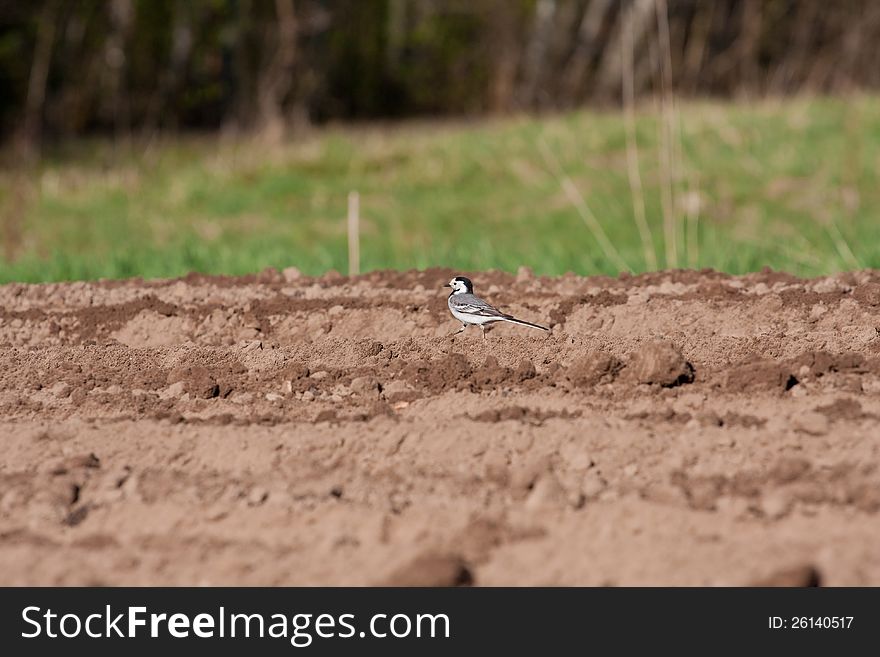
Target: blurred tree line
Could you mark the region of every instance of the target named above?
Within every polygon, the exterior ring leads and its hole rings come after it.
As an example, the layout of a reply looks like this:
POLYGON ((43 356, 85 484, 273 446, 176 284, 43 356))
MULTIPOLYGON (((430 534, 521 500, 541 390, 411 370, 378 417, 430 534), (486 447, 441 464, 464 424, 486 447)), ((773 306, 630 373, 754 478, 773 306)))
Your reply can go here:
POLYGON ((0 0, 0 134, 32 146, 42 139, 94 133, 151 135, 160 130, 258 130, 277 135, 290 126, 336 119, 382 119, 418 115, 501 113, 618 102, 624 78, 637 96, 669 89, 679 94, 729 96, 824 92, 877 87, 880 75, 880 2, 871 0, 422 0, 0 0))

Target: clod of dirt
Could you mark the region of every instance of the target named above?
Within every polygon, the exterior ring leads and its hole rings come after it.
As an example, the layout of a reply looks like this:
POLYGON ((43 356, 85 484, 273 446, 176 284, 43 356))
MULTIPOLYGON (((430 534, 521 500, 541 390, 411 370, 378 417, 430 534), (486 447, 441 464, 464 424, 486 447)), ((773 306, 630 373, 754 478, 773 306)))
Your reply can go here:
POLYGON ((269 266, 265 268, 255 276, 258 283, 270 284, 273 283, 283 282, 284 278, 277 268, 269 266))
POLYGON ((742 414, 731 412, 727 412, 722 419, 723 426, 734 427, 739 426, 747 428, 763 427, 767 422, 766 418, 761 418, 747 414, 742 414))
POLYGON ((341 284, 346 278, 339 272, 333 269, 329 270, 323 275, 318 278, 319 281, 323 283, 336 284, 341 284))
POLYGON ((470 418, 476 421, 493 423, 505 420, 520 420, 526 417, 529 412, 526 408, 519 406, 512 406, 499 409, 488 409, 470 418))
POLYGON ((788 495, 783 491, 776 490, 769 493, 763 496, 760 502, 760 509, 767 518, 774 520, 784 517, 790 512, 792 505, 792 501, 788 495))
POLYGON ((183 381, 177 381, 166 388, 164 392, 160 393, 163 398, 178 397, 184 394, 186 390, 186 387, 183 381))
POLYGON ((263 346, 262 341, 258 340, 252 340, 245 345, 241 350, 246 353, 258 350, 262 350, 263 346))
POLYGON ((385 586, 416 587, 439 587, 470 586, 474 584, 474 578, 471 570, 463 558, 456 554, 429 552, 418 556, 408 563, 397 569, 378 585, 385 586))
POLYGON ((547 472, 540 476, 534 484, 524 504, 527 509, 533 510, 537 510, 549 508, 560 508, 564 506, 568 503, 566 492, 556 477, 552 472, 547 472))
POLYGON ((813 436, 825 435, 829 429, 829 419, 826 415, 816 412, 812 411, 800 414, 794 417, 793 424, 796 430, 813 436))
POLYGON ((561 411, 534 409, 516 405, 500 408, 488 409, 470 417, 474 421, 494 423, 507 420, 522 421, 538 426, 546 419, 555 418, 571 419, 582 416, 581 410, 569 411, 565 408, 561 411))
POLYGON ((855 287, 852 293, 852 297, 861 303, 868 306, 880 306, 880 284, 876 283, 865 283, 855 287))
POLYGON ((638 383, 647 384, 656 384, 666 387, 672 387, 687 383, 691 383, 694 379, 694 368, 684 357, 678 348, 670 342, 662 340, 658 340, 646 344, 631 354, 627 370, 630 376, 634 378, 638 383))
POLYGON ((54 476, 66 475, 70 472, 82 469, 96 469, 100 467, 100 459, 93 453, 83 455, 79 455, 68 457, 58 461, 54 461, 47 464, 47 468, 50 474, 54 476))
POLYGON ((840 419, 847 420, 858 420, 868 416, 864 412, 860 403, 854 399, 840 398, 829 404, 816 407, 815 411, 824 415, 831 421, 840 419))
POLYGON ((531 491, 533 487, 542 476, 551 472, 551 464, 548 456, 544 455, 543 456, 531 457, 511 463, 509 468, 510 482, 511 487, 524 495, 531 491))
POLYGON ((247 504, 250 506, 259 506, 267 500, 269 496, 269 491, 262 487, 258 486, 253 488, 247 497, 247 504))
POLYGON ((529 359, 522 359, 514 372, 514 377, 518 383, 535 378, 537 374, 534 364, 529 359))
POLYGON ((308 378, 310 374, 310 370, 305 364, 296 362, 287 365, 282 369, 281 374, 282 379, 292 381, 308 378))
POLYGON ((428 361, 421 360, 410 363, 403 370, 404 377, 409 381, 419 386, 425 387, 429 392, 436 393, 449 389, 458 389, 464 385, 472 370, 465 356, 459 353, 454 353, 445 357, 428 361))
POLYGON ((588 499, 596 497, 606 489, 607 483, 603 477, 595 470, 590 470, 585 474, 579 491, 588 499))
POLYGON ((220 387, 217 382, 208 370, 202 366, 184 366, 173 369, 168 376, 168 383, 173 384, 179 382, 183 382, 185 389, 192 397, 202 399, 210 399, 218 396, 220 392, 220 387))
POLYGON ((367 419, 383 416, 391 418, 396 418, 394 411, 388 403, 380 400, 375 400, 367 409, 367 419))
POLYGON ((325 409, 318 413, 314 420, 315 423, 326 422, 333 422, 337 420, 337 414, 335 410, 331 409, 325 409))
POLYGON ((473 382, 478 386, 493 386, 503 382, 508 378, 509 373, 508 369, 499 365, 497 359, 493 356, 488 356, 482 366, 473 372, 473 382))
POLYGON ((603 383, 611 383, 623 368, 624 364, 617 358, 609 353, 592 351, 575 361, 566 371, 566 376, 571 383, 578 387, 588 387, 603 383))
POLYGON ((384 349, 384 345, 380 342, 376 341, 372 341, 365 349, 366 356, 376 356, 380 354, 384 349))
POLYGON ((670 406, 668 406, 656 412, 651 412, 644 410, 625 415, 624 417, 629 420, 640 420, 647 421, 650 425, 661 423, 686 424, 691 421, 692 417, 689 412, 677 412, 670 406))
POLYGON ((695 418, 699 425, 705 427, 718 427, 723 426, 724 420, 714 411, 710 409, 710 410, 701 411, 696 414, 695 418))
POLYGON ((682 471, 674 471, 669 479, 671 484, 681 489, 691 509, 708 511, 715 510, 717 501, 723 492, 726 481, 723 476, 705 476, 693 477, 682 471))
POLYGON ((768 479, 773 482, 782 485, 796 481, 801 478, 806 476, 811 472, 812 468, 811 462, 808 459, 793 457, 784 458, 775 463, 768 473, 768 479))
POLYGON ((766 390, 783 392, 793 387, 798 382, 794 375, 790 366, 771 360, 753 358, 727 368, 722 374, 720 384, 723 389, 733 392, 748 392, 758 390, 766 390))
POLYGON ((524 266, 520 266, 517 270, 516 279, 516 283, 525 282, 530 280, 534 278, 534 273, 531 267, 524 266))
POLYGON ((291 283, 301 278, 302 276, 301 271, 297 267, 291 266, 290 267, 284 268, 281 273, 285 282, 291 283))
POLYGON ((833 354, 823 351, 811 351, 802 354, 790 362, 791 371, 798 371, 806 365, 811 375, 819 377, 832 372, 859 372, 865 370, 865 359, 861 354, 850 352, 839 354, 833 354))
POLYGON ((822 578, 818 569, 811 564, 801 564, 795 566, 782 569, 775 572, 761 579, 752 582, 750 586, 761 587, 821 587, 822 578))
POLYGON ((363 396, 378 397, 379 391, 379 386, 375 378, 368 376, 360 376, 352 379, 350 386, 353 393, 363 396))
POLYGON ((62 381, 58 381, 49 388, 49 392, 50 392, 57 398, 62 399, 66 398, 70 396, 72 390, 71 386, 67 383, 62 381))
POLYGON ((82 506, 72 511, 63 519, 62 524, 72 527, 75 527, 83 522, 88 514, 89 508, 86 506, 82 506))
POLYGON ((412 401, 420 397, 419 393, 411 388, 405 381, 395 380, 382 385, 382 396, 390 403, 407 402, 412 401))

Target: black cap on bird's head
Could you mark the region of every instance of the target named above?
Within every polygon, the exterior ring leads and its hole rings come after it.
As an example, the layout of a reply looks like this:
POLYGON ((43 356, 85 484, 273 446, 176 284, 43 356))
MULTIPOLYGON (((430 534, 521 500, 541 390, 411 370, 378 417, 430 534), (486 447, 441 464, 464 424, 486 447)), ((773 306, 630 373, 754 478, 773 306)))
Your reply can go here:
POLYGON ((443 287, 449 287, 453 288, 453 294, 460 293, 473 293, 473 284, 470 279, 462 276, 456 276, 448 283, 443 287))

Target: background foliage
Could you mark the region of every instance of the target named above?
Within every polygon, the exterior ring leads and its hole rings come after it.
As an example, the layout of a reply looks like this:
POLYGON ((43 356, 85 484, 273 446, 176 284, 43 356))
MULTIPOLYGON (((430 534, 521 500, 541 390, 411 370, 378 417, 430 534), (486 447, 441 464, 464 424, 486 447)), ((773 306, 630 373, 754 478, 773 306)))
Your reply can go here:
POLYGON ((270 128, 310 121, 556 109, 615 102, 621 97, 622 38, 631 29, 635 96, 657 92, 666 81, 679 96, 737 96, 874 89, 880 81, 880 3, 869 0, 511 0, 169 0, 5 0, 0 7, 0 121, 4 135, 21 129, 27 138, 69 136, 92 132, 153 134, 156 130, 270 128))
POLYGON ((541 274, 641 271, 667 267, 710 267, 741 273, 768 265, 806 275, 880 265, 880 203, 876 175, 880 162, 880 109, 873 93, 880 81, 880 3, 872 0, 371 0, 0 0, 0 281, 179 275, 192 270, 232 273, 295 265, 309 273, 347 269, 346 198, 352 190, 361 193, 361 268, 448 266, 468 269, 532 267, 541 274))

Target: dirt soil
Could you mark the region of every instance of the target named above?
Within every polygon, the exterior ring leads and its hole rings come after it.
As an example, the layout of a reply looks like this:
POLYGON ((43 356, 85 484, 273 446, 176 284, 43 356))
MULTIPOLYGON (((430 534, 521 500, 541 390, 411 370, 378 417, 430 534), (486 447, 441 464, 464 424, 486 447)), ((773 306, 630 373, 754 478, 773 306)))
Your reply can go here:
POLYGON ((444 284, 456 271, 437 270, 307 278, 290 269, 237 278, 194 276, 173 280, 0 286, 0 585, 735 585, 762 584, 880 585, 880 272, 862 271, 809 281, 770 271, 742 277, 679 271, 614 278, 472 272, 478 293, 522 319, 552 325, 552 334, 504 324, 482 338, 476 327, 450 339, 457 325, 447 312, 444 284))

